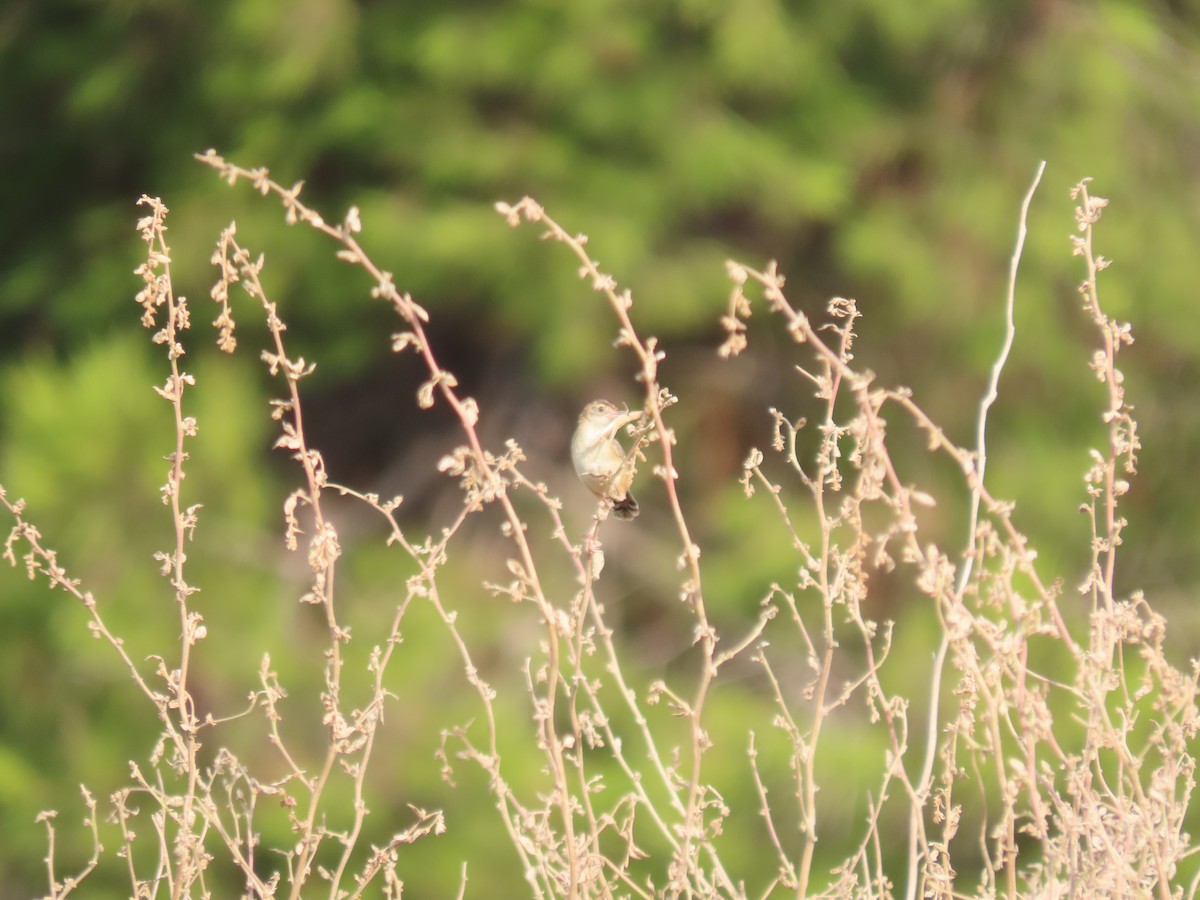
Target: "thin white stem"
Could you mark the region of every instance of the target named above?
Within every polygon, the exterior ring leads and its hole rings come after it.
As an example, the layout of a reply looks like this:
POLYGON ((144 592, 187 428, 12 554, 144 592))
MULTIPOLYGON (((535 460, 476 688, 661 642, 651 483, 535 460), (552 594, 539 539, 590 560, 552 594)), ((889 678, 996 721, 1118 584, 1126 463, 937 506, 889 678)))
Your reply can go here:
MULTIPOLYGON (((960 603, 972 575, 976 549, 978 522, 986 465, 986 427, 989 410, 998 397, 998 384, 1015 339, 1015 296, 1017 276, 1027 231, 1028 210, 1043 175, 1047 163, 1042 160, 1021 205, 1016 242, 1010 263, 1005 306, 1005 331, 1000 351, 992 367, 986 392, 981 401, 977 419, 974 476, 971 481, 968 544, 957 578, 955 596, 960 603)), ((934 655, 934 663, 930 679, 929 712, 926 731, 925 754, 917 787, 917 797, 925 798, 930 787, 937 746, 941 682, 949 646, 949 632, 943 628, 940 644, 934 655)), ((910 828, 908 846, 908 867, 905 896, 909 900, 915 897, 919 879, 917 852, 918 829, 914 823, 910 828)))

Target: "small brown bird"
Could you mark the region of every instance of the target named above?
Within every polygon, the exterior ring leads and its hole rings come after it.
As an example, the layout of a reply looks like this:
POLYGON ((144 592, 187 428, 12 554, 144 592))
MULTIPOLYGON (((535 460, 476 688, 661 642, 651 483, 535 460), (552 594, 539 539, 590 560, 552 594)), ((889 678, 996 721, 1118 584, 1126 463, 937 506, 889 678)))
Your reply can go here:
POLYGON ((618 518, 627 520, 635 518, 639 511, 638 504, 629 490, 633 475, 633 466, 626 464, 625 453, 616 438, 618 429, 642 417, 641 411, 621 410, 607 400, 595 400, 585 406, 579 417, 578 425, 571 442, 572 461, 582 483, 599 498, 607 502, 618 518))

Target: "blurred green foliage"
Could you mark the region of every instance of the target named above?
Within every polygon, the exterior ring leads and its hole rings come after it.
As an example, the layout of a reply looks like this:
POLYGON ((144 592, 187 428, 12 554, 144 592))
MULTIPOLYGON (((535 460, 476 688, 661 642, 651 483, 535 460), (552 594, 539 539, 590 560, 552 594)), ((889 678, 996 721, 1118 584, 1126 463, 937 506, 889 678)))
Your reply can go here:
MULTIPOLYGON (((222 655, 198 658, 213 709, 237 708, 268 649, 302 722, 316 700, 321 623, 294 611, 304 567, 281 556, 279 505, 296 475, 269 455, 268 384, 254 362, 262 332, 252 306, 240 307, 248 352, 232 361, 205 352, 210 253, 218 231, 235 217, 247 247, 268 254, 267 285, 289 325, 292 350, 318 362, 310 422, 339 479, 415 494, 415 517, 442 524, 431 462, 452 442, 442 421, 413 411, 416 369, 388 356, 391 317, 315 235, 281 228, 279 208, 245 190, 229 191, 190 157, 211 145, 241 165, 265 165, 335 220, 353 203, 363 211, 364 244, 431 313, 441 358, 492 411, 546 410, 546 420, 569 422, 580 399, 619 383, 630 365, 610 348, 616 327, 565 253, 503 226, 490 204, 532 194, 566 227, 590 234, 589 250, 635 295, 635 321, 665 342, 667 383, 681 395, 682 486, 700 518, 714 612, 735 627, 752 621, 766 586, 796 566, 763 503, 746 504, 733 482, 746 447, 769 442, 767 406, 812 413, 791 373, 795 351, 756 320, 750 336, 758 361, 713 370, 714 327, 728 291, 724 259, 779 260, 794 301, 818 317, 828 295, 856 296, 865 312, 857 358, 886 382, 904 384, 957 441, 966 442, 1001 330, 1001 301, 1019 200, 1040 158, 1050 165, 1034 208, 1018 294, 1018 338, 993 419, 991 475, 997 494, 1011 496, 1049 571, 1072 581, 1087 563, 1086 523, 1077 514, 1087 447, 1102 440, 1100 389, 1085 367, 1093 341, 1074 292, 1083 270, 1070 256, 1068 186, 1087 174, 1113 203, 1101 227, 1102 253, 1117 260, 1100 285, 1109 312, 1133 321, 1138 342, 1124 358, 1146 445, 1128 509, 1127 588, 1145 587, 1156 606, 1187 621, 1200 574, 1198 488, 1189 463, 1200 451, 1200 332, 1195 323, 1200 20, 1193 6, 1165 1, 789 4, 774 0, 483 4, 139 0, 49 3, 15 0, 0 11, 0 160, 6 173, 0 229, 0 480, 20 497, 68 568, 99 596, 139 661, 178 629, 152 554, 170 544, 170 520, 158 497, 173 440, 168 410, 149 388, 165 379, 165 364, 136 324, 134 201, 143 192, 165 198, 177 287, 193 297, 196 439, 186 489, 205 506, 192 555, 202 606, 222 655)), ((0 581, 0 889, 25 895, 42 886, 39 808, 63 809, 61 855, 82 861, 89 849, 73 823, 80 780, 103 800, 154 736, 153 717, 72 604, 11 572, 0 581)), ((429 864, 411 872, 413 896, 441 895, 470 847, 494 840, 500 826, 491 808, 463 807, 437 783, 431 735, 475 714, 441 626, 415 610, 392 676, 404 710, 394 725, 394 767, 375 776, 396 805, 375 820, 402 821, 408 800, 449 811, 449 835, 421 846, 429 864)), ((382 528, 348 511, 351 619, 367 635, 385 627, 406 574, 399 554, 381 550, 382 528)), ((632 561, 622 577, 630 645, 652 651, 676 624, 671 575, 632 561)), ((512 686, 536 625, 481 593, 473 570, 447 585, 464 609, 491 604, 476 636, 495 636, 491 677, 512 686)), ((496 422, 496 440, 514 433, 565 500, 577 503, 553 428, 538 439, 496 422)), ((735 685, 709 709, 713 733, 735 733, 738 711, 763 697, 735 685)), ((714 776, 745 792, 742 737, 714 752, 714 776)), ((916 440, 905 467, 934 491, 958 489, 916 440)), ((499 852, 469 873, 473 884, 519 884, 516 860, 499 852)), ((913 592, 899 580, 882 582, 880 617, 897 617, 913 592)), ((930 525, 950 545, 962 527, 953 495, 930 525)), ((684 634, 676 658, 655 658, 645 678, 688 668, 684 634)), ((471 532, 470 551, 491 560, 492 523, 471 532)), ((919 649, 935 628, 916 615, 902 640, 919 649)), ((839 760, 869 745, 853 734, 831 736, 839 760)), ((513 759, 514 778, 536 783, 536 762, 513 759)), ((669 561, 678 551, 650 536, 644 549, 669 561)), ((481 788, 482 776, 459 769, 458 780, 481 788)))

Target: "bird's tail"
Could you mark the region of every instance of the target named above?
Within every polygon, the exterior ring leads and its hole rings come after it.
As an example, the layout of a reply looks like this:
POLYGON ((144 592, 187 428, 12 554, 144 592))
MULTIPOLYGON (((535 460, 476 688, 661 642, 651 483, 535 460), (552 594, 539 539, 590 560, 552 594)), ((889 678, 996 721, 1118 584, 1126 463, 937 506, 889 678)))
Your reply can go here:
POLYGON ((639 507, 636 500, 631 493, 627 492, 622 499, 609 498, 616 518, 626 520, 630 520, 636 517, 639 512, 639 507))

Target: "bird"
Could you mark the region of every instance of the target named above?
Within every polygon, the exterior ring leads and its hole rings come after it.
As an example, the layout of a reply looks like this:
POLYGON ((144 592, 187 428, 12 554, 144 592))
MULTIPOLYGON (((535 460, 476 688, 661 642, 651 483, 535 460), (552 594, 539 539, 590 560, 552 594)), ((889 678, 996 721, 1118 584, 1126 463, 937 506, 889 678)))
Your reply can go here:
POLYGON ((638 503, 629 490, 633 475, 633 467, 627 463, 624 451, 616 437, 618 429, 641 418, 642 412, 619 409, 607 400, 599 399, 588 403, 581 412, 571 443, 571 454, 574 467, 581 481, 596 497, 606 502, 618 519, 631 520, 639 514, 638 503))

